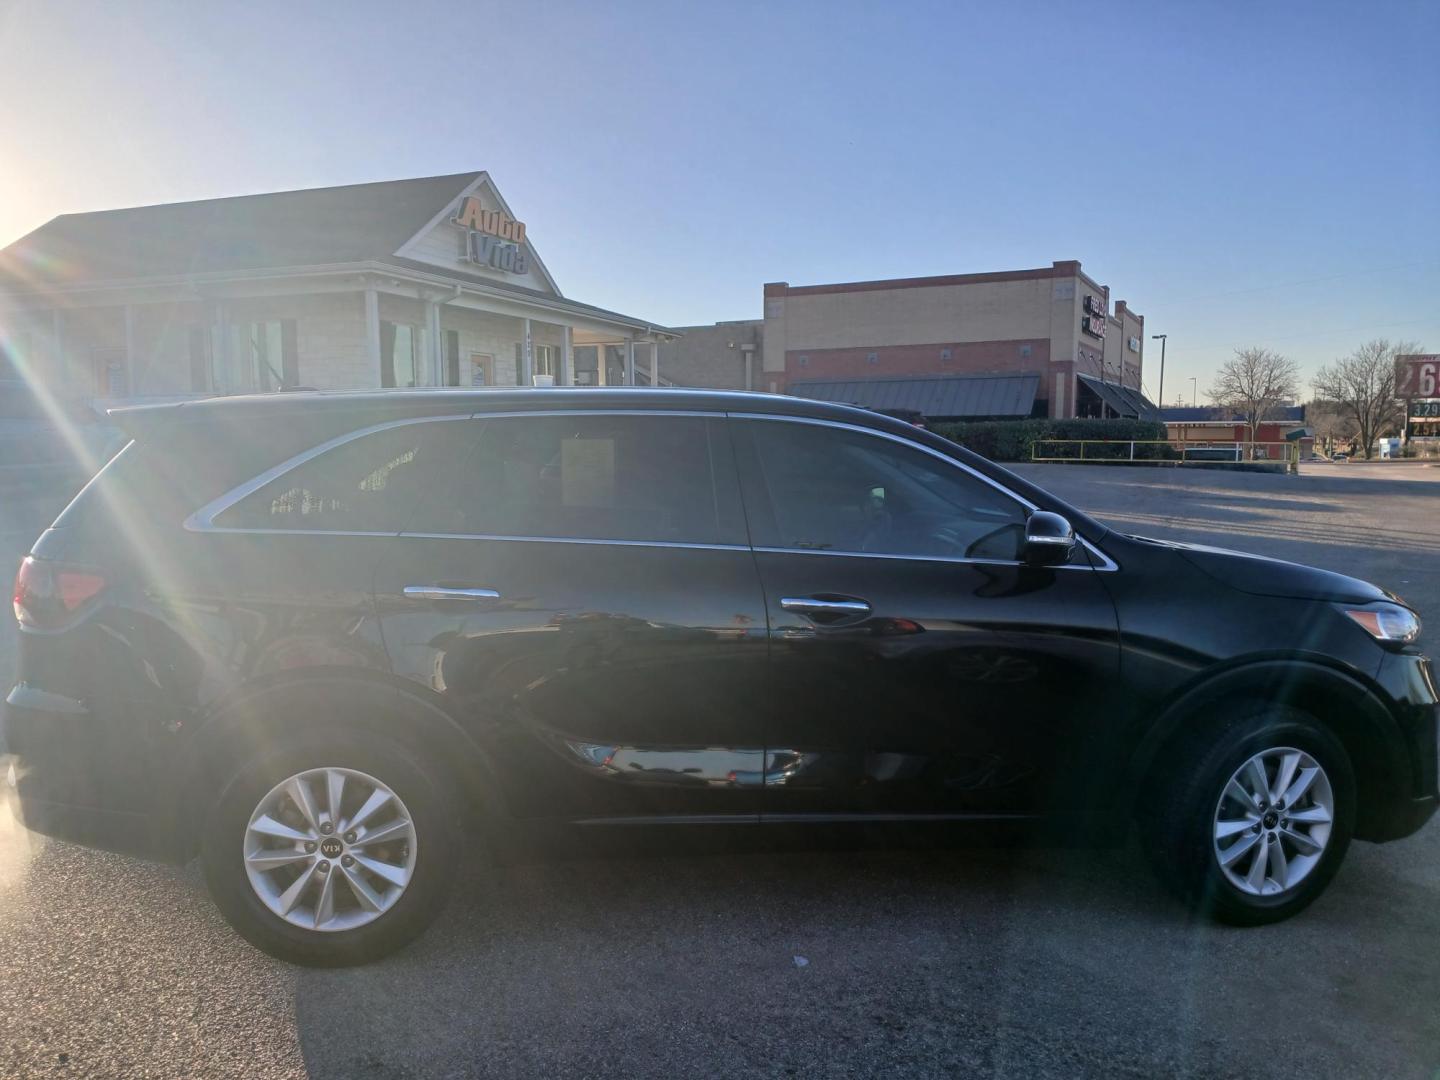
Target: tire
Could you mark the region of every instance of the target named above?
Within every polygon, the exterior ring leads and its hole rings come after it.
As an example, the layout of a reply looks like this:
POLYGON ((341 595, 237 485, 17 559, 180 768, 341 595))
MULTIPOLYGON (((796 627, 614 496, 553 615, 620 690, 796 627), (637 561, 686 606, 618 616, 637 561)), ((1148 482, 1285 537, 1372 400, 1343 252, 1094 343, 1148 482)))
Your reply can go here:
POLYGON ((1170 746, 1138 813, 1145 851, 1161 879, 1193 909, 1232 925, 1252 926, 1279 922, 1300 912, 1324 891, 1343 860, 1352 835, 1356 809, 1356 785, 1352 763, 1341 742, 1313 716, 1291 707, 1239 702, 1228 707, 1233 718, 1219 723, 1203 723, 1170 746), (1297 755, 1294 777, 1302 780, 1315 765, 1319 770, 1292 807, 1272 795, 1290 755, 1297 755), (1258 758, 1272 793, 1264 809, 1242 802, 1229 782, 1236 777, 1244 794, 1253 794, 1262 786, 1248 764, 1258 758), (1298 841, 1303 837, 1308 845, 1321 844, 1318 853, 1298 841), (1279 855, 1271 854, 1270 844, 1279 844, 1279 855))
POLYGON ((236 768, 206 817, 200 851, 209 891, 227 921, 244 938, 275 958, 307 966, 347 966, 373 961, 404 946, 424 931, 443 909, 464 848, 458 801, 450 776, 412 749, 379 733, 330 726, 304 732, 236 768), (328 821, 329 777, 342 774, 340 823, 328 821), (291 781, 298 776, 311 797, 310 809, 327 835, 308 825, 291 781), (272 836, 251 827, 263 804, 269 808, 268 820, 254 822, 261 830, 292 829, 312 839, 272 836), (298 890, 288 915, 279 914, 294 884, 298 890), (379 806, 365 818, 364 808, 373 797, 379 806), (277 867, 260 862, 273 854, 277 867), (370 872, 374 866, 396 881, 370 872), (352 831, 346 823, 363 819, 352 831), (381 839, 367 844, 367 834, 381 839), (310 881, 295 883, 308 872, 310 881), (353 849, 343 841, 359 840, 353 849))

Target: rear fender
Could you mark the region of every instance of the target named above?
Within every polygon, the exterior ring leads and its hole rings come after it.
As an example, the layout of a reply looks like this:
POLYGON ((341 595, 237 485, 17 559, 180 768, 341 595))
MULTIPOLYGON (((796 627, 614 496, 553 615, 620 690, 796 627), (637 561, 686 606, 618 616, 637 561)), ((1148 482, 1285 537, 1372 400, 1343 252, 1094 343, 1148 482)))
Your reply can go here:
POLYGON ((237 766, 307 725, 336 722, 375 732, 417 747, 434 766, 449 771, 471 815, 491 823, 505 814, 491 763, 479 744, 452 716, 411 689, 380 678, 356 673, 295 679, 258 689, 224 705, 190 741, 180 759, 182 777, 172 809, 177 859, 183 862, 196 854, 206 811, 237 766))

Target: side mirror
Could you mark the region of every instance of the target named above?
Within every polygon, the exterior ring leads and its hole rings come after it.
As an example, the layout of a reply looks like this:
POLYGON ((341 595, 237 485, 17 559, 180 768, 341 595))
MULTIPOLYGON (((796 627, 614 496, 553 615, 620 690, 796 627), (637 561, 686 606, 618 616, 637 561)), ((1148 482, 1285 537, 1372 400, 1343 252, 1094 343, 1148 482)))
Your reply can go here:
POLYGON ((1073 528, 1067 519, 1059 514, 1043 511, 1034 511, 1026 521, 1022 558, 1025 563, 1036 566, 1062 565, 1069 561, 1076 542, 1073 528))

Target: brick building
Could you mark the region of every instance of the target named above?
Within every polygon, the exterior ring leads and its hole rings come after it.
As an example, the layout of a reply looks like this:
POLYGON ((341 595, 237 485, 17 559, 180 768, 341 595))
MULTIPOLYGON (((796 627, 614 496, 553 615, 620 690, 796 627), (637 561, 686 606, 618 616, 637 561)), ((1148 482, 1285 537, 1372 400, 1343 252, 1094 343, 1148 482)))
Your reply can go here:
POLYGON ((1143 392, 1144 318, 1083 272, 1077 260, 1038 269, 800 286, 779 282, 764 285, 764 318, 676 328, 684 334, 660 347, 664 372, 678 384, 793 393, 878 407, 1001 408, 1004 416, 1159 416, 1143 392), (1035 388, 1023 402, 1014 394, 1015 387, 1035 388))
POLYGON ((1142 395, 1144 319, 1121 300, 1111 304, 1109 290, 1084 273, 1078 261, 1058 261, 1044 268, 986 273, 800 286, 779 282, 764 285, 763 347, 758 389, 801 393, 805 383, 959 375, 1037 375, 1035 413, 1053 417, 1139 415, 1153 417, 1156 409, 1142 395))
POLYGON ((486 172, 62 215, 0 251, 0 378, 23 376, 64 396, 98 405, 307 386, 322 389, 530 384, 537 375, 565 385, 656 382, 657 352, 672 334, 654 323, 565 298, 541 260, 525 223, 515 217, 486 172))

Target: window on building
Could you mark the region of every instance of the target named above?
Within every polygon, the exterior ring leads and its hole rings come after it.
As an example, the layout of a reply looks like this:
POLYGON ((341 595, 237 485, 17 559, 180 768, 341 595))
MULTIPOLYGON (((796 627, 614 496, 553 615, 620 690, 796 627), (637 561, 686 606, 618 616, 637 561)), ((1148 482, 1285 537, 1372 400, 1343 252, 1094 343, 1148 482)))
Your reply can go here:
POLYGON ((558 374, 557 347, 550 345, 533 345, 534 361, 534 374, 555 376, 558 374))
POLYGON ((435 485, 438 474, 463 457, 475 433, 471 424, 461 420, 410 423, 353 438, 297 466, 219 514, 214 524, 226 528, 375 532, 398 532, 409 520, 420 496, 435 485))
POLYGON ((1024 506, 971 473, 922 452, 879 437, 828 426, 779 421, 745 421, 742 428, 751 438, 767 499, 750 523, 756 545, 777 548, 914 556, 1017 560, 1023 539, 1025 515, 1024 506))
POLYGON ((114 398, 127 396, 129 392, 129 382, 126 359, 126 349, 122 346, 96 346, 91 351, 91 359, 96 396, 114 398))
POLYGON ((1032 354, 1032 345, 1028 343, 1024 343, 1019 346, 1019 355, 1023 358, 1029 358, 1032 354))
POLYGON ((659 415, 494 418, 482 422, 482 434, 464 467, 456 473, 454 493, 435 498, 434 522, 427 511, 425 531, 524 537, 676 543, 746 543, 733 470, 724 456, 728 445, 719 421, 659 415))
POLYGON ((946 362, 951 361, 953 357, 952 350, 949 348, 942 348, 940 358, 942 362, 946 362))
POLYGON ((878 364, 878 353, 872 352, 867 355, 867 363, 872 364, 878 364))
POLYGON ((799 366, 808 366, 810 358, 809 358, 808 354, 801 354, 798 359, 799 366))
POLYGON ((212 330, 210 350, 211 383, 207 389, 223 394, 266 392, 300 384, 295 319, 249 322, 232 322, 219 325, 212 330))
POLYGON ((425 385, 424 375, 428 336, 425 328, 413 325, 382 321, 380 325, 381 337, 381 383, 382 387, 409 388, 425 385))

